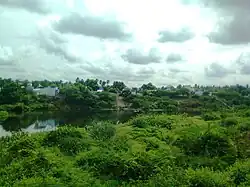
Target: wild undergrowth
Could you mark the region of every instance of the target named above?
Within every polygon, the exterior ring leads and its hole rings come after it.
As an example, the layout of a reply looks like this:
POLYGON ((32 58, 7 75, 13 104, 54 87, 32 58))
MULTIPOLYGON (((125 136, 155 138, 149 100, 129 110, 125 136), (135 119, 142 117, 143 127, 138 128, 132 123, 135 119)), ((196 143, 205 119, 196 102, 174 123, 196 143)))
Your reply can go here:
POLYGON ((21 132, 15 133, 10 136, 0 138, 0 186, 70 186, 74 187, 81 186, 106 187, 119 186, 128 187, 135 186, 155 187, 178 186, 203 187, 250 186, 250 125, 248 116, 237 116, 225 118, 213 117, 188 117, 184 115, 141 115, 123 124, 114 124, 110 122, 101 122, 95 123, 85 128, 76 128, 72 126, 59 127, 56 131, 31 134, 21 132))

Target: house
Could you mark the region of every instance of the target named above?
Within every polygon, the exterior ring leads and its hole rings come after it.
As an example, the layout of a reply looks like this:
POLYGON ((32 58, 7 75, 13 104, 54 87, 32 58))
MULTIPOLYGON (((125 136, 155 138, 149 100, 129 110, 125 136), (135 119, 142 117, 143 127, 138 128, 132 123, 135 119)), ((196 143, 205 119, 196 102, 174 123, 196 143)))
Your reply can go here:
POLYGON ((42 88, 32 89, 34 90, 32 91, 38 95, 44 95, 52 97, 54 97, 59 93, 59 89, 56 87, 44 87, 46 88, 42 88))
POLYGON ((26 86, 26 91, 31 92, 33 91, 34 87, 33 88, 32 83, 28 83, 27 88, 26 86))
POLYGON ((204 92, 201 90, 197 90, 193 92, 195 93, 193 94, 200 96, 202 96, 204 92))
POLYGON ((97 92, 103 92, 104 90, 101 86, 98 90, 97 88, 97 92))
POLYGON ((59 92, 59 88, 50 86, 48 87, 44 87, 44 88, 40 86, 39 87, 34 89, 31 83, 26 87, 26 90, 34 93, 37 95, 45 95, 51 97, 55 97, 59 92))

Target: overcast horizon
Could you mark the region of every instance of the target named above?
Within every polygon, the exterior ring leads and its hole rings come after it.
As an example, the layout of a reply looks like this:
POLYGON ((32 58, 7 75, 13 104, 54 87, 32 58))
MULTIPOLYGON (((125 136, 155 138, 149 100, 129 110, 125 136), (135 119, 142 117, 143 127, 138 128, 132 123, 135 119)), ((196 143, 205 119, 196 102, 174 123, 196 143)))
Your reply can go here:
POLYGON ((94 78, 113 81, 115 80, 122 81, 129 86, 137 86, 143 83, 151 82, 157 86, 176 85, 180 84, 219 85, 248 84, 250 76, 250 48, 249 44, 250 38, 250 0, 212 0, 208 1, 202 0, 149 0, 145 2, 128 0, 102 0, 18 0, 14 1, 0 0, 0 77, 17 79, 40 80, 66 80, 73 81, 78 77, 83 79, 94 78))

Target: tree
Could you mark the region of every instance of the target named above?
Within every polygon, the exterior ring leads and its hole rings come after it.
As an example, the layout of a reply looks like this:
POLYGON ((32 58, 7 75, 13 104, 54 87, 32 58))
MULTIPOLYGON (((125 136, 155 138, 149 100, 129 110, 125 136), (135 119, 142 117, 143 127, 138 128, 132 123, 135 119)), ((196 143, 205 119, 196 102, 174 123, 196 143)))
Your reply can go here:
POLYGON ((157 89, 156 86, 154 86, 151 82, 147 84, 143 84, 141 87, 142 90, 144 91, 149 90, 153 90, 157 89))
POLYGON ((115 90, 116 88, 116 91, 121 92, 125 87, 126 89, 126 85, 122 82, 118 81, 114 81, 112 86, 115 90))
POLYGON ((0 94, 0 104, 14 104, 18 102, 20 102, 21 97, 24 92, 21 88, 19 84, 15 82, 9 82, 11 83, 6 83, 2 88, 0 94))

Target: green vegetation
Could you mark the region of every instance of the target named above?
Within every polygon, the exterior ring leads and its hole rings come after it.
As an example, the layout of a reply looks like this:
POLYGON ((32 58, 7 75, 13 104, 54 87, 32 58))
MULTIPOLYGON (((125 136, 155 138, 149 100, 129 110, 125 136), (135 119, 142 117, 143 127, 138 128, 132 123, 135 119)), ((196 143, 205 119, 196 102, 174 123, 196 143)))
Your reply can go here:
POLYGON ((7 119, 9 114, 7 113, 9 112, 4 111, 0 111, 0 121, 3 121, 7 119))
POLYGON ((243 117, 239 114, 233 113, 227 113, 228 117, 221 119, 204 120, 200 117, 189 117, 185 115, 140 115, 123 124, 116 125, 109 122, 95 122, 85 128, 77 128, 70 126, 60 127, 55 131, 33 134, 15 133, 10 137, 1 137, 0 142, 1 149, 0 154, 0 186, 44 186, 48 185, 61 186, 133 186, 199 186, 203 187, 250 186, 250 128, 249 117, 243 117))
POLYGON ((158 88, 151 83, 145 84, 138 88, 129 89, 123 82, 116 81, 112 84, 107 81, 90 79, 84 80, 77 78, 75 82, 49 81, 33 81, 32 83, 35 88, 39 86, 57 86, 60 90, 60 94, 55 97, 49 97, 26 91, 27 81, 22 81, 7 79, 0 79, 0 121, 6 120, 9 116, 37 111, 60 111, 84 113, 107 109, 112 110, 122 109, 139 111, 141 114, 126 122, 114 124, 108 121, 94 121, 90 124, 81 128, 77 128, 72 125, 61 127, 54 131, 31 134, 20 132, 14 133, 10 136, 0 137, 0 186, 95 186, 153 187, 170 186, 203 187, 250 186, 250 107, 249 87, 240 85, 219 87, 195 85, 191 90, 184 86, 158 88), (103 92, 95 92, 100 86, 104 88, 103 92), (200 90, 203 94, 196 94, 195 90, 200 90))
MULTIPOLYGON (((6 111, 11 115, 27 113, 38 111, 76 111, 109 110, 115 110, 119 109, 128 110, 134 110, 146 113, 150 111, 162 111, 168 114, 175 114, 186 113, 194 115, 203 115, 209 118, 210 117, 215 113, 223 111, 227 112, 233 110, 235 111, 249 108, 250 104, 250 96, 249 98, 250 88, 247 86, 239 86, 241 85, 220 87, 210 86, 202 86, 196 85, 191 88, 181 85, 174 87, 164 87, 158 88, 151 83, 145 84, 138 88, 133 88, 129 89, 123 82, 116 81, 111 84, 108 80, 106 81, 94 79, 88 79, 84 80, 77 78, 75 82, 51 81, 46 80, 42 81, 32 81, 33 88, 38 88, 39 86, 46 87, 50 86, 59 88, 60 92, 56 97, 48 97, 44 95, 38 95, 26 89, 29 82, 28 81, 24 81, 0 78, 0 111, 6 111), (96 92, 99 87, 103 88, 104 92, 96 92), (197 95, 196 91, 203 93, 197 95)), ((214 115, 217 119, 219 116, 214 115)))

